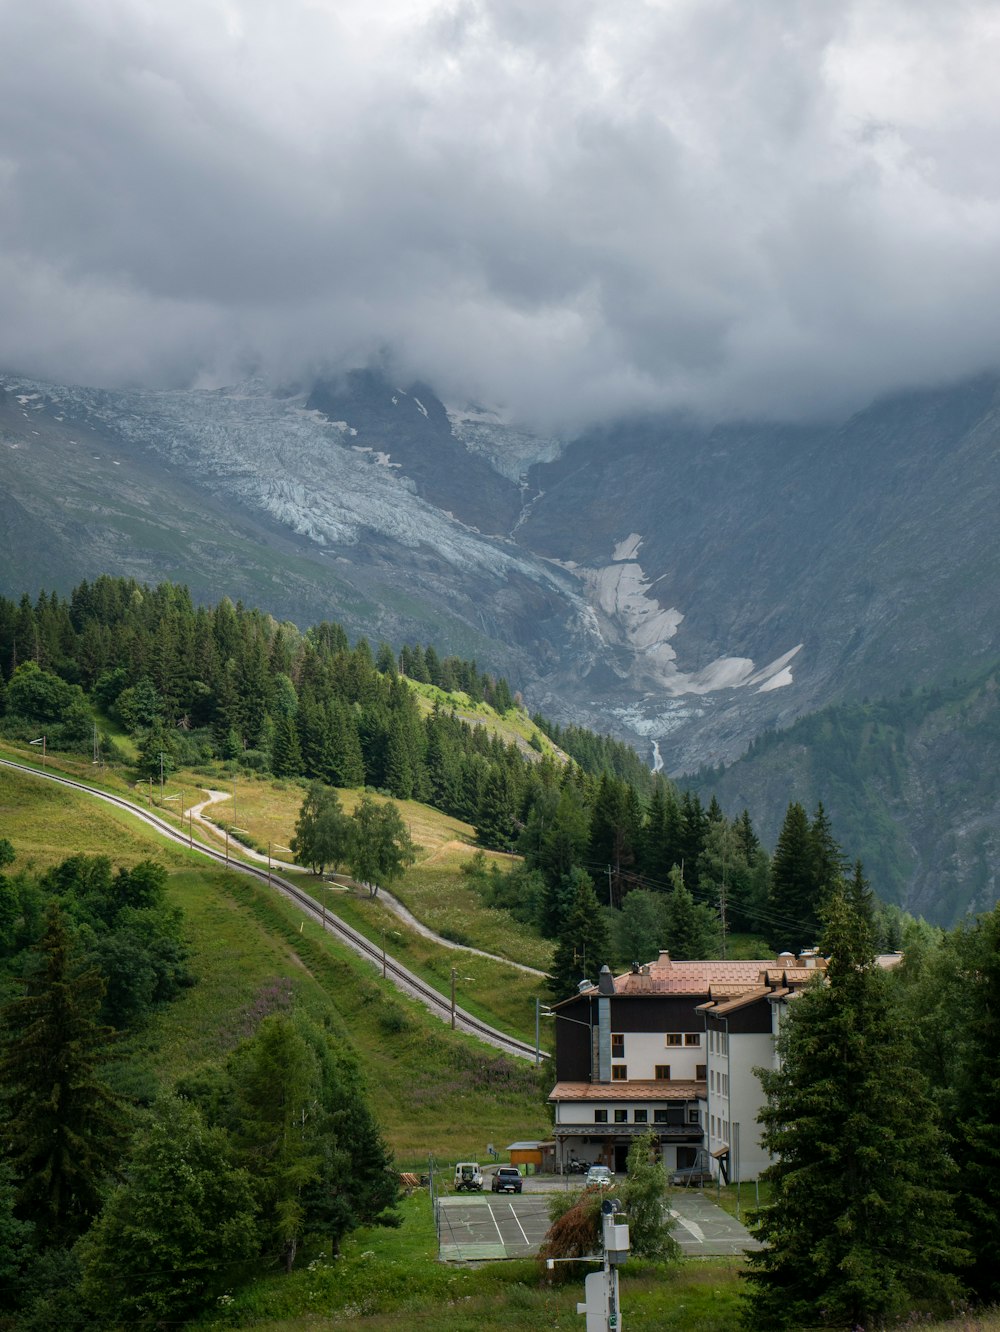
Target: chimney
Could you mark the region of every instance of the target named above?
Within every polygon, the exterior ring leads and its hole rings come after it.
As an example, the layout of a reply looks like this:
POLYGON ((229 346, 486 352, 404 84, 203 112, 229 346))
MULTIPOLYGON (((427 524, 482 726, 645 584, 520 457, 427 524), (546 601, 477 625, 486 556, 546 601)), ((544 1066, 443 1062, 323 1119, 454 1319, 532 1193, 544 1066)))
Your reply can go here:
POLYGON ((610 998, 615 992, 614 979, 608 965, 603 965, 600 971, 598 985, 598 1082, 611 1082, 611 1039, 610 998))

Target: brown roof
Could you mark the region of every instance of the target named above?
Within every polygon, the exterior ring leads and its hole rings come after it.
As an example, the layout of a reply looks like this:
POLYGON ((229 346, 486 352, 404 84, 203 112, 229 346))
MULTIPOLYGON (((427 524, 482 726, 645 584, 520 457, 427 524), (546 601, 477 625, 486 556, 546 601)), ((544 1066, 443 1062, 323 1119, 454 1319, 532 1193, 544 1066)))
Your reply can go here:
MULTIPOLYGON (((655 961, 614 978, 615 995, 669 995, 686 996, 709 995, 715 998, 733 998, 746 994, 748 990, 777 985, 803 986, 827 966, 824 958, 816 957, 812 966, 790 965, 774 959, 756 960, 692 960, 674 961, 664 950, 655 961)), ((582 993, 593 996, 599 990, 594 986, 582 993)))
POLYGON ((548 1101, 627 1101, 642 1100, 649 1101, 692 1100, 705 1095, 706 1081, 670 1081, 666 1080, 646 1081, 635 1080, 600 1083, 578 1082, 558 1082, 548 1097, 548 1101))

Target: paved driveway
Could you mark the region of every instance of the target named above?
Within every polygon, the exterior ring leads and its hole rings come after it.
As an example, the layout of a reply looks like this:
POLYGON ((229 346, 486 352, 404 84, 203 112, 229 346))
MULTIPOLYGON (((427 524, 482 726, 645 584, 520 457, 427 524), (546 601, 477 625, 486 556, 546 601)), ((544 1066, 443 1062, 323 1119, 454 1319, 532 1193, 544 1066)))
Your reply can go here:
POLYGON ((670 1214, 674 1219, 673 1233, 685 1256, 733 1255, 748 1249, 760 1249, 760 1245, 737 1219, 721 1208, 708 1193, 699 1189, 673 1188, 669 1197, 670 1214))

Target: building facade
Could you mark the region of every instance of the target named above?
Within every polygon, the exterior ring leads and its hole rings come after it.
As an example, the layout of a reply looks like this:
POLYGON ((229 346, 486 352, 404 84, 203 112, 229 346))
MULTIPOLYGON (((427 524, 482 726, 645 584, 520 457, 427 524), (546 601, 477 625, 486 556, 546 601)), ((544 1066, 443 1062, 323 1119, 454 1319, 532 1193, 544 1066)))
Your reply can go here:
POLYGON ((632 1139, 651 1130, 657 1136, 666 1171, 702 1169, 732 1180, 755 1178, 766 1164, 756 1120, 763 1094, 754 1069, 774 1067, 776 1038, 784 1006, 825 968, 825 961, 814 953, 765 961, 673 961, 662 951, 657 960, 615 978, 603 967, 597 986, 584 984, 578 994, 552 1007, 556 1023, 556 1084, 548 1098, 553 1106, 557 1169, 600 1162, 621 1173, 632 1139))

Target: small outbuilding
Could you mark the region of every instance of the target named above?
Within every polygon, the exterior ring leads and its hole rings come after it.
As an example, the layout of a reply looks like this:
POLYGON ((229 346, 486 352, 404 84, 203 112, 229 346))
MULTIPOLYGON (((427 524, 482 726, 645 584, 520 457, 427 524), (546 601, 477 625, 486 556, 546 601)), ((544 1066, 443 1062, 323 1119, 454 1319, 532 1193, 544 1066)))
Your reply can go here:
POLYGON ((520 1166, 526 1174, 529 1166, 536 1172, 551 1173, 555 1171, 555 1140, 547 1141, 522 1141, 509 1144, 506 1150, 509 1154, 510 1164, 520 1166))

